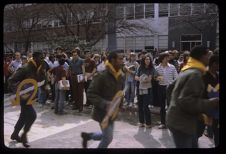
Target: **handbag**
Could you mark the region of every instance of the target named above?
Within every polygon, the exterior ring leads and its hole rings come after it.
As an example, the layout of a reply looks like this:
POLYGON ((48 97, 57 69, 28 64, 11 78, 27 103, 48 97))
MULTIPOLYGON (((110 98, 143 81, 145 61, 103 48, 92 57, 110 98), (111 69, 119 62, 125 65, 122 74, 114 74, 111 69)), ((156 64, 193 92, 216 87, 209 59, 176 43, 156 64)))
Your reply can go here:
POLYGON ((59 89, 60 90, 69 90, 70 89, 70 85, 69 80, 61 80, 59 81, 58 82, 59 87, 58 85, 59 89))

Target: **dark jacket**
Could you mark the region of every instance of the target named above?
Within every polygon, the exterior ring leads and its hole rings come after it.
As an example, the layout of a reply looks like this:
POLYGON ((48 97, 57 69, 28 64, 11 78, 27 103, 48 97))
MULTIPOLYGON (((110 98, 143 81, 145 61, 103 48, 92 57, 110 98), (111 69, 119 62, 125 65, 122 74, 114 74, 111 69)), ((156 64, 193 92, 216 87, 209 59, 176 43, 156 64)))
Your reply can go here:
POLYGON ((121 75, 118 80, 118 82, 115 78, 107 68, 106 70, 100 73, 96 76, 95 76, 88 89, 87 94, 87 98, 94 106, 92 113, 92 118, 97 121, 100 122, 102 121, 106 114, 107 107, 107 103, 112 100, 115 95, 118 91, 123 89, 123 85, 124 83, 123 78, 121 75))
POLYGON ((206 112, 210 109, 214 108, 214 104, 207 99, 203 99, 203 95, 205 88, 204 82, 202 77, 202 73, 197 69, 189 69, 179 74, 172 93, 169 110, 168 111, 166 116, 166 120, 167 126, 175 129, 179 131, 183 132, 187 134, 195 134, 197 129, 197 121, 201 113, 205 113, 206 112))
MULTIPOLYGON (((45 80, 45 75, 42 70, 41 68, 41 70, 37 72, 37 68, 38 69, 32 62, 28 62, 28 63, 20 68, 13 74, 12 75, 8 80, 8 85, 12 92, 15 93, 17 89, 17 87, 21 81, 22 82, 25 79, 31 78, 29 79, 34 79, 38 82, 45 80)), ((27 88, 32 85, 25 85, 25 87, 23 89, 27 88)))

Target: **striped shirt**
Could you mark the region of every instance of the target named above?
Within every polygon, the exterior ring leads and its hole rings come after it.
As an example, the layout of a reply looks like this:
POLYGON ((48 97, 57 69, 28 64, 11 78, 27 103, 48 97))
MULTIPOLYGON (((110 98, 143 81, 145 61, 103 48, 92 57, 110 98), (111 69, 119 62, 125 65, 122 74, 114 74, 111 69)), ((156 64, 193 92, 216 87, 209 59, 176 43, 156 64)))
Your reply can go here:
POLYGON ((177 78, 178 74, 176 69, 174 65, 168 63, 166 67, 163 67, 162 64, 159 64, 156 68, 157 73, 158 71, 158 75, 164 77, 162 78, 164 79, 159 81, 159 85, 168 86, 170 84, 177 78))

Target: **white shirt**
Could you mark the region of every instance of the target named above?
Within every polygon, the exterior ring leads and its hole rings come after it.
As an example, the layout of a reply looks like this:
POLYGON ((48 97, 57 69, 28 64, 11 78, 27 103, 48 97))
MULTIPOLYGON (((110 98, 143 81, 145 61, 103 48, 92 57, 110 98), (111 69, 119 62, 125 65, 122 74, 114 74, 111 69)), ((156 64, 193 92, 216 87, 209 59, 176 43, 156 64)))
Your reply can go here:
POLYGON ((169 86, 168 85, 170 84, 177 78, 178 74, 176 69, 174 65, 168 63, 166 67, 163 67, 162 64, 160 64, 156 67, 156 71, 157 71, 159 75, 163 77, 163 78, 164 79, 159 81, 159 85, 169 86))
POLYGON ((106 69, 105 66, 105 62, 104 61, 97 66, 97 71, 100 72, 104 71, 106 69))

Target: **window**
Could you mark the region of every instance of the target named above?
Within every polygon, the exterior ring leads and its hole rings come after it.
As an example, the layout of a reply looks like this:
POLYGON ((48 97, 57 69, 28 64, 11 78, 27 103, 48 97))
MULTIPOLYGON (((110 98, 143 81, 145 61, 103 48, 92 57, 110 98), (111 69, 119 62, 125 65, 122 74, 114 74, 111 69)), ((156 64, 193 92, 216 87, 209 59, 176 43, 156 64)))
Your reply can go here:
POLYGON ((126 19, 134 19, 134 4, 129 4, 127 5, 126 6, 126 19))
POLYGON ((36 29, 41 29, 41 23, 39 23, 36 25, 36 29))
POLYGON ((217 5, 213 4, 206 4, 206 14, 214 14, 218 11, 216 11, 217 5))
POLYGON ((49 28, 53 27, 52 26, 52 23, 50 23, 46 26, 49 28))
POLYGON ((54 23, 54 27, 58 27, 58 25, 59 21, 57 20, 55 20, 54 23))
POLYGON ((23 22, 23 28, 27 29, 31 27, 31 20, 29 19, 25 20, 23 22))
POLYGON ((164 3, 160 3, 159 6, 159 17, 164 17, 164 16, 168 17, 168 4, 164 3))
POLYGON ((205 13, 204 12, 204 4, 202 3, 192 3, 192 14, 197 15, 205 13))
POLYGON ((202 43, 202 38, 201 34, 188 34, 184 35, 181 35, 180 42, 181 47, 181 51, 189 50, 190 51, 194 46, 201 45, 202 43))
POLYGON ((201 40, 201 35, 182 35, 181 37, 181 41, 190 41, 201 40))
POLYGON ((135 4, 135 19, 139 19, 144 18, 144 4, 135 4))
POLYGON ((64 26, 65 25, 63 21, 60 21, 59 24, 59 26, 64 26))
POLYGON ((13 28, 12 23, 5 23, 4 26, 4 32, 12 32, 13 30, 13 28))
POLYGON ((172 4, 171 2, 170 7, 170 16, 177 16, 178 14, 178 4, 172 4))
POLYGON ((154 4, 152 3, 148 3, 150 4, 145 4, 145 18, 151 17, 154 18, 154 4))
POLYGON ((180 15, 183 15, 181 16, 186 15, 191 15, 191 4, 190 3, 186 3, 184 4, 180 4, 180 15))
POLYGON ((117 7, 116 10, 116 18, 119 19, 123 19, 124 17, 124 7, 117 7))

